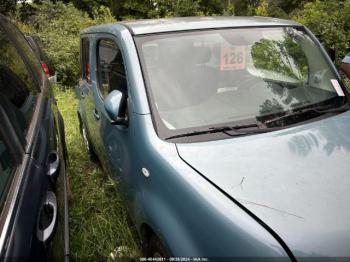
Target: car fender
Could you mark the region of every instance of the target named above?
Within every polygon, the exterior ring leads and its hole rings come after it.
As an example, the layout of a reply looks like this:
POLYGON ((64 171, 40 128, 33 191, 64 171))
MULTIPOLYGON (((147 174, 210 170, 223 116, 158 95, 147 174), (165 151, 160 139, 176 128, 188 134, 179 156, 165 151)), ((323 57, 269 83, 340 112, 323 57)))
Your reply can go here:
POLYGON ((138 182, 138 189, 133 201, 133 212, 139 231, 141 225, 146 224, 150 226, 166 247, 171 255, 178 256, 203 256, 212 257, 216 256, 237 257, 257 256, 268 257, 289 257, 278 241, 253 217, 206 180, 195 170, 188 165, 179 157, 175 144, 160 140, 156 135, 153 128, 150 115, 137 116, 139 124, 143 126, 135 128, 144 132, 138 132, 135 141, 139 149, 133 159, 141 159, 139 163, 134 163, 137 167, 133 171, 133 183, 138 182), (146 175, 142 172, 147 169, 146 175))
MULTIPOLYGON (((150 227, 155 235, 159 238, 171 255, 180 254, 190 256, 198 255, 201 254, 196 245, 196 241, 192 239, 186 227, 178 217, 172 208, 163 200, 151 192, 143 191, 139 197, 139 204, 144 207, 142 217, 138 222, 138 230, 141 231, 144 224, 150 227)), ((146 236, 146 240, 140 231, 142 244, 149 244, 144 242, 148 240, 150 236, 146 236)), ((139 212, 135 210, 134 212, 139 212)))

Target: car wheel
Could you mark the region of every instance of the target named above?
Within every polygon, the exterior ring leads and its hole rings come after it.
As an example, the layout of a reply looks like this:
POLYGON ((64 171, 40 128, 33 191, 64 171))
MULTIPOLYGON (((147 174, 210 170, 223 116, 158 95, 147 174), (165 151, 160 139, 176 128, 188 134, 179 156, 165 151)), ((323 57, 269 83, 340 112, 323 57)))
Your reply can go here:
POLYGON ((82 122, 81 124, 81 132, 84 143, 89 155, 90 160, 97 162, 97 156, 92 147, 89 139, 88 136, 85 126, 82 122))
POLYGON ((147 257, 159 257, 168 258, 169 256, 169 255, 165 247, 158 237, 156 235, 152 235, 151 240, 150 238, 149 246, 147 252, 147 257))

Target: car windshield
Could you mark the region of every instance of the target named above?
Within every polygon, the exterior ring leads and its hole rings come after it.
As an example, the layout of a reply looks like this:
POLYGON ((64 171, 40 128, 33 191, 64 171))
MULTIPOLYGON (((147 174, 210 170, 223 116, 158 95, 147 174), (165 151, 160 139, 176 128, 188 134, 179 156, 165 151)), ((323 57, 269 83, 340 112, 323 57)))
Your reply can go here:
MULTIPOLYGON (((345 96, 337 77, 316 43, 301 28, 287 27, 269 28, 248 28, 178 32, 141 36, 135 37, 152 105, 153 111, 158 117, 157 125, 162 125, 166 130, 195 129, 203 127, 233 124, 248 120, 263 121, 300 109, 323 105, 334 108, 344 104, 345 96)), ((297 121, 303 121, 301 116, 297 121)))

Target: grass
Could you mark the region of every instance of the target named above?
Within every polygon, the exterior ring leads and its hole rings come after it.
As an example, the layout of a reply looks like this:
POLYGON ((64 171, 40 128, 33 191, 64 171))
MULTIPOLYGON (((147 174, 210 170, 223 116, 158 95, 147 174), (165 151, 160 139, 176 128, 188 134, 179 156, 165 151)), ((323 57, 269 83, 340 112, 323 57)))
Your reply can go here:
POLYGON ((79 125, 76 111, 77 109, 77 100, 75 97, 75 93, 71 90, 62 91, 57 88, 55 94, 60 111, 64 119, 65 127, 66 140, 70 163, 69 170, 70 195, 69 200, 70 246, 70 256, 72 260, 88 260, 90 261, 111 259, 110 253, 116 253, 117 247, 124 246, 128 247, 127 256, 131 254, 137 255, 140 254, 139 245, 135 237, 133 228, 129 226, 125 207, 123 204, 121 194, 119 193, 117 183, 107 176, 102 170, 100 166, 90 161, 79 130, 79 125))

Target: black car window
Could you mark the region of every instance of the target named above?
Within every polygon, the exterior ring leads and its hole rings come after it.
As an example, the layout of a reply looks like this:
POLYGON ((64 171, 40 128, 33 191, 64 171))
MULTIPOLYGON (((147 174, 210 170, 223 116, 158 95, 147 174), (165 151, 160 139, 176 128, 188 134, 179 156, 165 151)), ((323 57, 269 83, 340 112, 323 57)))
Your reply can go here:
POLYGON ((17 165, 14 159, 10 153, 2 138, 1 133, 0 135, 0 208, 3 205, 5 198, 11 179, 13 176, 17 167, 17 165))
POLYGON ((2 28, 7 35, 9 39, 10 40, 16 45, 20 48, 25 56, 27 61, 28 70, 37 83, 38 86, 40 86, 42 82, 44 76, 42 68, 39 60, 31 47, 28 43, 24 36, 18 29, 18 28, 11 23, 5 19, 1 19, 1 24, 2 28))
MULTIPOLYGON (((26 135, 34 112, 34 108, 36 104, 38 92, 39 92, 38 86, 30 69, 25 65, 28 64, 28 60, 23 59, 21 51, 19 52, 12 40, 12 37, 17 33, 12 31, 12 35, 11 39, 8 38, 8 34, 0 28, 0 102, 6 110, 8 116, 16 131, 20 131, 22 134, 26 135)), ((27 44, 28 48, 30 49, 29 45, 27 44)))
POLYGON ((121 50, 113 40, 109 39, 103 39, 98 41, 97 50, 97 62, 98 80, 98 84, 101 94, 104 98, 113 90, 118 90, 122 92, 127 96, 127 84, 125 70, 121 50))
POLYGON ((30 36, 25 36, 29 44, 33 50, 39 60, 41 60, 39 47, 38 46, 35 42, 33 38, 30 36))
POLYGON ((82 38, 81 43, 81 63, 82 79, 84 79, 88 82, 92 81, 91 80, 90 75, 90 55, 89 48, 90 42, 89 44, 89 39, 85 38, 82 38))

